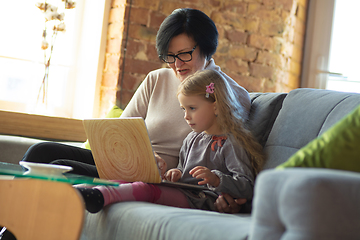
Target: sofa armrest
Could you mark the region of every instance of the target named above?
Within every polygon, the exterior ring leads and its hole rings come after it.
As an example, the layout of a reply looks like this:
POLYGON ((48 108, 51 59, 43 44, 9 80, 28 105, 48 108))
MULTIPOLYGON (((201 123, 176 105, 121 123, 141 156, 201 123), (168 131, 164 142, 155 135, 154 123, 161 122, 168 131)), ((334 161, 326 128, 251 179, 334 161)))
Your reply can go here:
POLYGON ((327 169, 323 169, 295 168, 297 169, 275 170, 266 170, 259 174, 255 187, 255 192, 253 206, 253 220, 249 240, 274 239, 294 239, 299 240, 326 239, 330 240, 334 239, 359 239, 360 233, 360 174, 351 172, 327 169))

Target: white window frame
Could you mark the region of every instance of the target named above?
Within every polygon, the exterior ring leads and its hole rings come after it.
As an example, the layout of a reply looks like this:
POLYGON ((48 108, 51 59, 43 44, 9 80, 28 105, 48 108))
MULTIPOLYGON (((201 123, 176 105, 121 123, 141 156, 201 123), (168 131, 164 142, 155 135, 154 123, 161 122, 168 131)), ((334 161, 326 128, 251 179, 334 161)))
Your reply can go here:
POLYGON ((327 77, 330 73, 328 70, 330 45, 334 11, 335 0, 316 0, 314 1, 309 1, 308 12, 308 17, 306 31, 305 48, 304 53, 302 74, 301 83, 301 87, 308 88, 314 88, 325 89, 327 77))

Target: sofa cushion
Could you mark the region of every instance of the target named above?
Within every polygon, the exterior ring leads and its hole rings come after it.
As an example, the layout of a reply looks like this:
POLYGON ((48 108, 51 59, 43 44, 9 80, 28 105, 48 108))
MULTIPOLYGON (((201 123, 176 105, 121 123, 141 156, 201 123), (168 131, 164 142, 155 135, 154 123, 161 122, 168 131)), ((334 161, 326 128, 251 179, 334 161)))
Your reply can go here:
POLYGON ((252 103, 249 116, 248 125, 249 128, 252 132, 255 137, 263 147, 265 145, 271 129, 280 110, 282 106, 282 103, 287 94, 288 93, 250 93, 251 101, 252 103))
POLYGON ((291 91, 283 101, 283 105, 273 126, 265 146, 265 151, 267 158, 264 169, 273 168, 287 161, 292 155, 311 141, 329 129, 334 124, 357 107, 360 103, 360 94, 339 92, 329 90, 309 89, 302 88, 291 91))
POLYGON ((277 167, 279 170, 287 167, 305 167, 328 168, 355 171, 360 172, 360 163, 359 159, 360 153, 360 106, 345 117, 320 136, 312 141, 303 148, 296 152, 289 160, 277 167))
POLYGON ((360 233, 360 207, 359 203, 360 193, 360 174, 346 171, 328 169, 300 168, 292 168, 281 171, 271 169, 264 171, 259 174, 255 188, 252 217, 253 221, 249 236, 249 240, 256 240, 260 239, 273 240, 278 239, 317 240, 321 239, 332 240, 344 239, 351 240, 359 239, 360 233))
POLYGON ((251 218, 249 214, 229 214, 193 209, 187 209, 165 206, 151 203, 141 202, 122 202, 106 206, 103 210, 95 214, 86 213, 86 216, 83 230, 81 240, 88 240, 109 239, 113 240, 122 239, 137 239, 135 240, 146 239, 180 240, 189 239, 203 240, 214 239, 228 239, 245 240, 247 238, 251 223, 251 218))

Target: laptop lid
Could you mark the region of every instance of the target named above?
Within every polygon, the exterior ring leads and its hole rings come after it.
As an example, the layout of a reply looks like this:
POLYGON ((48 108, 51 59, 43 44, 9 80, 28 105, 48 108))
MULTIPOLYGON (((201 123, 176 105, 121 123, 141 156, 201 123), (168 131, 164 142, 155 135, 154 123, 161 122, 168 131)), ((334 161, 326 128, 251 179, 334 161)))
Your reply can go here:
POLYGON ((144 120, 139 117, 133 117, 131 118, 110 118, 84 119, 83 122, 84 127, 92 152, 94 159, 100 178, 115 180, 122 180, 130 182, 141 181, 151 183, 161 183, 161 177, 156 162, 148 132, 144 120))

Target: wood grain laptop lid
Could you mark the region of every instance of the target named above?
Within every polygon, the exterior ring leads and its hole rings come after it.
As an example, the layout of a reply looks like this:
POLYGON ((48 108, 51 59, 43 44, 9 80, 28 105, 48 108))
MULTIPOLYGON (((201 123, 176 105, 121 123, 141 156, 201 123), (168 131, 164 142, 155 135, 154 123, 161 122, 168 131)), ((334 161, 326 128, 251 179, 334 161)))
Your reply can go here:
POLYGON ((143 118, 109 118, 105 119, 84 119, 83 123, 85 130, 100 178, 112 180, 122 180, 130 182, 141 181, 151 183, 160 183, 161 179, 146 126, 143 118))

